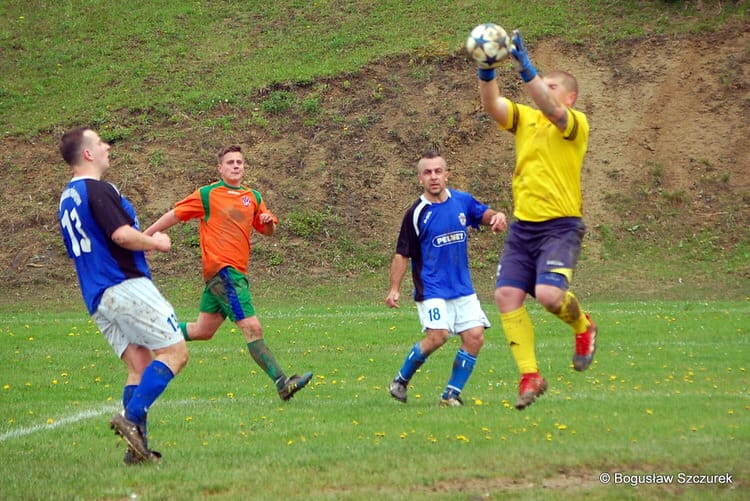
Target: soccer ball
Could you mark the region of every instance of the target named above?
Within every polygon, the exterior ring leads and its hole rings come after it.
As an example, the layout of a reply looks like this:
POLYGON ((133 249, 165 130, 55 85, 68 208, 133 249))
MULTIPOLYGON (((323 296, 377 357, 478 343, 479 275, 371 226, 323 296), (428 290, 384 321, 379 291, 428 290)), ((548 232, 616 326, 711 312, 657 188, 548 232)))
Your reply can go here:
POLYGON ((505 30, 501 27, 492 23, 485 23, 477 26, 472 30, 466 41, 466 51, 470 58, 477 64, 479 68, 486 69, 497 68, 509 54, 511 42, 505 30))

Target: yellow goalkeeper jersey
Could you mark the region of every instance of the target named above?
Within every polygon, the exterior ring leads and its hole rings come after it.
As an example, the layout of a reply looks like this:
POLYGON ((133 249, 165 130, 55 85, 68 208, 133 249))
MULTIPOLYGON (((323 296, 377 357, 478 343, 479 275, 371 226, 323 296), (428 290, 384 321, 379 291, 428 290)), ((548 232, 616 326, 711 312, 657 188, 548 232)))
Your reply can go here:
POLYGON ((589 125, 584 113, 568 108, 567 129, 563 133, 539 110, 506 99, 509 106, 508 123, 498 126, 515 134, 516 161, 512 184, 515 217, 522 221, 539 222, 562 217, 583 217, 581 184, 581 170, 588 143, 589 125))

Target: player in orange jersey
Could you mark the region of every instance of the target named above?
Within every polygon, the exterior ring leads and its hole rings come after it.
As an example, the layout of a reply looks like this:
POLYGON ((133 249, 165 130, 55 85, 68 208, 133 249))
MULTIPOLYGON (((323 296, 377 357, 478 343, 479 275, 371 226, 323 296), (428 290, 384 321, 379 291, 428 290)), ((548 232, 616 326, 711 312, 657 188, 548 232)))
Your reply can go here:
POLYGON ((186 340, 210 340, 227 317, 234 321, 244 334, 248 350, 253 359, 275 383, 280 397, 286 401, 311 381, 312 373, 287 376, 276 361, 273 354, 264 342, 261 324, 256 315, 246 274, 251 252, 251 234, 253 229, 266 236, 272 235, 279 220, 267 207, 259 192, 242 185, 245 163, 241 147, 234 145, 219 150, 217 167, 221 180, 198 189, 184 199, 176 203, 175 208, 164 214, 143 233, 149 235, 166 230, 178 223, 194 219, 200 219, 200 242, 204 280, 206 284, 201 300, 197 322, 181 323, 180 327, 186 340))

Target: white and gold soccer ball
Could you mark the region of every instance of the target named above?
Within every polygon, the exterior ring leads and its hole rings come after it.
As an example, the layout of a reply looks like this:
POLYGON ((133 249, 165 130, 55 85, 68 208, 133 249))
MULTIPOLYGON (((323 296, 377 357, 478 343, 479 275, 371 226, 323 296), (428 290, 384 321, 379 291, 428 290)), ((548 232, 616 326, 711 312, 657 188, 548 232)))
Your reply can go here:
POLYGON ((466 41, 466 51, 470 58, 476 63, 479 68, 486 69, 496 68, 501 65, 502 61, 506 59, 509 54, 511 43, 510 38, 504 29, 498 25, 493 23, 484 23, 475 27, 471 32, 466 41))

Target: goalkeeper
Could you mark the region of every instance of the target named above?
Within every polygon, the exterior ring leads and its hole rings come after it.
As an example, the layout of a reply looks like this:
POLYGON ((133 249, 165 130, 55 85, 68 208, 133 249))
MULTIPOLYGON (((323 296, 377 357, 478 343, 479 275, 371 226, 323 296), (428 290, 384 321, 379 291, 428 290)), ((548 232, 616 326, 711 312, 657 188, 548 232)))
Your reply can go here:
POLYGON ((579 371, 587 369, 593 361, 597 328, 569 288, 580 251, 585 230, 582 206, 581 170, 588 143, 589 125, 585 114, 573 108, 578 95, 577 79, 568 72, 555 71, 540 77, 530 58, 517 29, 512 35, 511 54, 515 61, 526 91, 538 109, 514 102, 500 94, 495 69, 478 69, 479 91, 483 108, 497 123, 499 128, 509 131, 515 138, 516 162, 512 180, 514 216, 498 266, 495 295, 503 329, 520 372, 519 395, 515 407, 521 411, 547 390, 547 383, 539 372, 534 343, 534 328, 524 303, 527 294, 531 295, 548 311, 570 326, 575 335, 574 368, 579 371))

